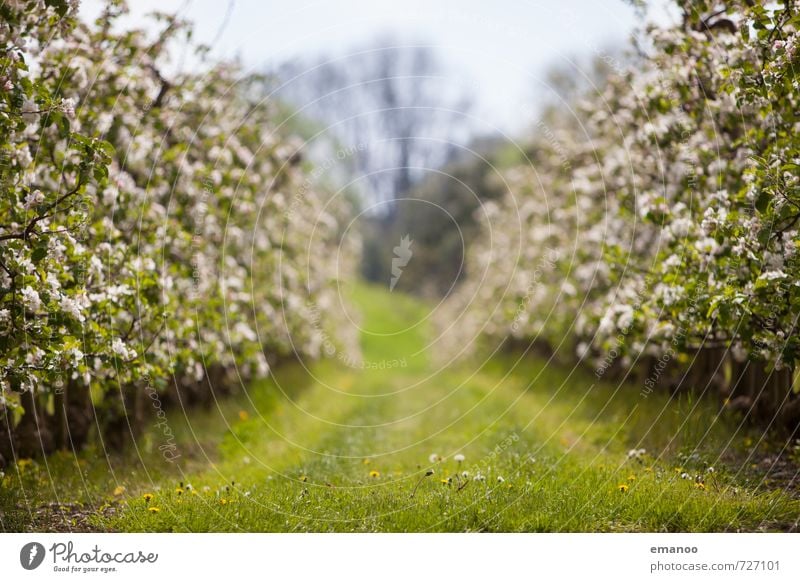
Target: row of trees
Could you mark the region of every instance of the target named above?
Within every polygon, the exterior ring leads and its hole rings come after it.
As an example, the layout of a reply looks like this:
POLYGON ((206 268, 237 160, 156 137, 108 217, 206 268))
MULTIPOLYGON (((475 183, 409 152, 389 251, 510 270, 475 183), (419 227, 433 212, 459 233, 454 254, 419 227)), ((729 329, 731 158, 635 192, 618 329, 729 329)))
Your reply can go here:
POLYGON ((470 280, 452 301, 446 323, 469 326, 474 336, 504 341, 509 337, 555 351, 567 347, 592 366, 597 377, 637 378, 643 397, 658 386, 720 392, 728 401, 767 421, 777 420, 794 430, 800 418, 800 402, 792 387, 800 349, 796 323, 800 310, 800 235, 800 164, 798 54, 800 12, 794 0, 767 5, 746 0, 680 2, 681 22, 671 27, 649 27, 638 44, 641 53, 632 67, 609 57, 610 75, 597 89, 546 111, 539 122, 528 162, 504 174, 507 196, 498 204, 489 203, 481 216, 485 234, 473 247, 468 268, 470 280))
POLYGON ((77 20, 77 3, 60 0, 23 0, 0 5, 0 181, 4 193, 0 199, 0 459, 46 452, 58 446, 81 447, 96 422, 105 429, 108 443, 120 442, 140 424, 150 398, 192 403, 265 372, 272 361, 295 354, 320 356, 322 340, 334 327, 337 263, 328 259, 338 243, 347 207, 331 203, 316 188, 296 143, 274 123, 274 104, 260 99, 259 80, 242 75, 234 64, 208 64, 201 72, 178 73, 170 59, 175 43, 189 43, 191 28, 172 16, 156 15, 157 35, 120 26, 125 4, 113 1, 92 25, 77 20))

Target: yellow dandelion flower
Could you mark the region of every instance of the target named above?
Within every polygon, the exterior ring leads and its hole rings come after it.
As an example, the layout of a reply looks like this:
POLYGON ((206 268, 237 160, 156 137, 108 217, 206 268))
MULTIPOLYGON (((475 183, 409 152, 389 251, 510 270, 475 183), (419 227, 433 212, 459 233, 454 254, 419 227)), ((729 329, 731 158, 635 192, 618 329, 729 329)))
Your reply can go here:
POLYGON ((221 505, 225 505, 229 502, 225 499, 223 498, 219 500, 221 505))
POLYGON ((363 464, 366 465, 370 464, 371 460, 369 458, 365 458, 364 460, 363 458, 363 464))
POLYGON ((302 482, 306 482, 308 481, 308 477, 304 475, 300 477, 300 479, 302 482))
POLYGON ((695 484, 695 487, 700 490, 705 490, 706 488, 704 484, 705 483, 699 482, 695 484))
POLYGON ((156 513, 160 512, 160 508, 156 507, 152 506, 154 507, 149 507, 148 510, 151 513, 156 513))
POLYGON ((146 493, 143 495, 143 499, 148 503, 154 498, 154 495, 151 493, 146 493))
POLYGON ((115 496, 119 496, 123 494, 126 490, 127 489, 123 486, 117 486, 113 491, 113 495, 115 496))
POLYGON ((376 470, 372 470, 369 474, 371 478, 376 478, 380 477, 380 472, 376 470))
POLYGON ((636 476, 632 474, 627 477, 628 482, 629 481, 633 481, 636 480, 636 476))
POLYGON ((646 467, 644 470, 649 473, 653 471, 653 468, 651 467, 646 467))
POLYGON ((617 487, 620 492, 625 493, 629 490, 629 486, 625 484, 619 484, 617 487))
POLYGON ((180 496, 184 492, 183 488, 179 487, 175 489, 175 493, 180 496))

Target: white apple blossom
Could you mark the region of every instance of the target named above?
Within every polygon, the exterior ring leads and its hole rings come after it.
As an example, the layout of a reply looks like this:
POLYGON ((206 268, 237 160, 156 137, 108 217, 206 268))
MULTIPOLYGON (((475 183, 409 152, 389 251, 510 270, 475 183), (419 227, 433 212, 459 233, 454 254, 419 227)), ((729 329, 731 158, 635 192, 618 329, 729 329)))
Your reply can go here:
POLYGON ((23 304, 30 312, 36 312, 40 310, 42 306, 42 303, 39 295, 37 291, 31 287, 28 286, 22 289, 22 294, 23 304))
POLYGON ((60 309, 78 321, 82 323, 85 321, 85 317, 79 304, 75 299, 65 295, 60 298, 60 309))
POLYGON ((24 200, 23 207, 26 210, 30 210, 40 205, 45 199, 44 194, 39 190, 34 190, 27 195, 24 200))

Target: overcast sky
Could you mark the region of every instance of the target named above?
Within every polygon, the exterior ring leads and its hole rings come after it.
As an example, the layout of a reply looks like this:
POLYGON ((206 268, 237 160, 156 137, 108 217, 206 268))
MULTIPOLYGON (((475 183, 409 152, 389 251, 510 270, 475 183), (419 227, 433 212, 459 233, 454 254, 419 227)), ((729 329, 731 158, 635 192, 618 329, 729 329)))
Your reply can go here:
MULTIPOLYGON (((573 57, 601 52, 607 48, 624 44, 634 28, 636 20, 633 8, 622 0, 324 0, 234 0, 136 0, 130 2, 134 21, 141 22, 142 16, 154 10, 174 11, 195 22, 197 40, 213 44, 213 54, 221 58, 239 56, 248 68, 263 70, 298 55, 338 56, 359 48, 377 36, 392 33, 404 42, 436 45, 454 77, 472 88, 479 113, 488 122, 508 131, 520 127, 520 112, 529 111, 538 91, 542 91, 543 76, 549 66, 573 57)), ((96 15, 100 0, 90 0, 84 4, 85 15, 96 15)))

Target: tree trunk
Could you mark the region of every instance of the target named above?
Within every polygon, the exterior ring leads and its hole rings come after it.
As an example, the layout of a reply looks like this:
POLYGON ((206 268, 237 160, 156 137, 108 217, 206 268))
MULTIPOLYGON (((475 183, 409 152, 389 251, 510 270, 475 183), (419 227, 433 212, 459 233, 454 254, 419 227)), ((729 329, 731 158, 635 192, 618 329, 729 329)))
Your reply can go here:
POLYGON ((107 393, 103 403, 107 405, 107 418, 104 428, 104 438, 109 449, 121 450, 128 444, 135 441, 140 435, 143 427, 147 395, 145 391, 135 384, 125 384, 117 391, 107 393))
POLYGON ((21 398, 24 414, 14 431, 13 444, 17 456, 23 458, 35 457, 41 455, 47 455, 55 450, 55 440, 52 432, 48 424, 48 420, 39 397, 31 391, 22 392, 21 398))
POLYGON ((774 370, 770 373, 764 372, 765 378, 760 395, 756 400, 756 404, 757 420, 767 423, 773 423, 780 414, 783 408, 788 401, 791 394, 792 378, 791 370, 785 368, 780 370, 774 370))
POLYGON ((4 469, 7 465, 12 463, 14 458, 12 446, 13 417, 11 411, 3 405, 0 405, 0 470, 4 469))
POLYGON ((724 375, 726 359, 726 350, 719 348, 700 348, 694 353, 684 380, 685 388, 701 396, 709 394, 719 394, 727 388, 724 375))
POLYGON ((63 390, 55 395, 55 423, 57 447, 66 450, 80 450, 85 445, 93 424, 94 416, 89 387, 76 380, 70 379, 63 390))
POLYGON ((797 396, 792 393, 793 379, 794 375, 793 370, 787 369, 768 371, 762 362, 752 361, 733 362, 732 369, 729 403, 730 408, 746 412, 754 422, 770 424, 776 421, 783 425, 779 427, 794 432, 797 428, 800 417, 800 407, 797 396))

